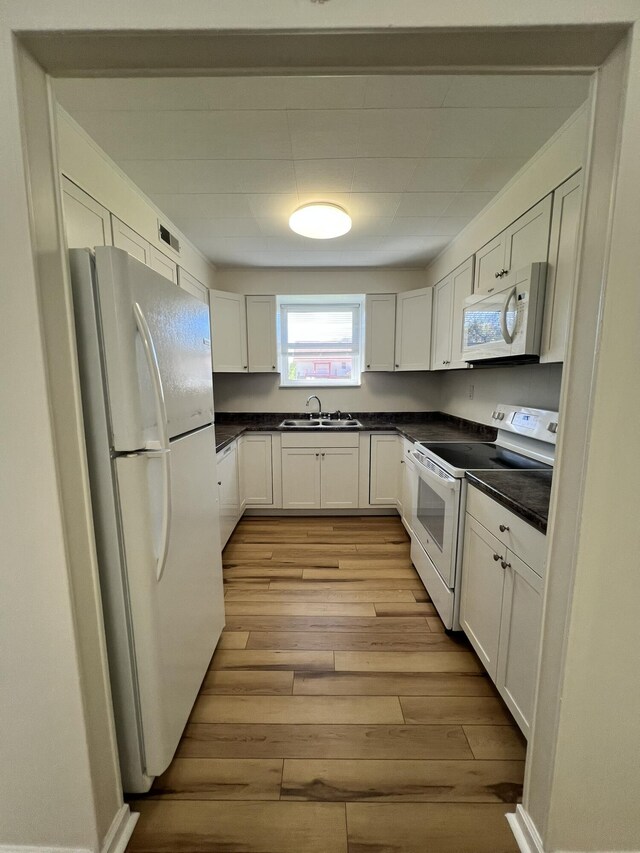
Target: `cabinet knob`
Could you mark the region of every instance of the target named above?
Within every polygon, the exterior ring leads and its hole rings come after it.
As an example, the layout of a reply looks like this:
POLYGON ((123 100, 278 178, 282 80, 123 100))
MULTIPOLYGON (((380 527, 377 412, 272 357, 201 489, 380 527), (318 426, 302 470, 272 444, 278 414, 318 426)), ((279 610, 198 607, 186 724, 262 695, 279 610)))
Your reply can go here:
POLYGON ((498 562, 499 561, 502 559, 500 554, 494 553, 493 556, 494 561, 498 562))
POLYGON ((511 564, 503 560, 501 562, 501 566, 505 571, 507 568, 511 568, 511 564))
POLYGON ((218 481, 218 485, 220 486, 222 485, 222 481, 218 481))
POLYGON ((317 458, 321 455, 319 453, 315 453, 316 458, 317 458))
POLYGON ((276 370, 276 365, 272 365, 272 369, 275 370, 276 370))
POLYGON ((395 364, 395 368, 399 368, 400 366, 399 364, 395 364))
POLYGON ((325 457, 326 454, 323 452, 321 454, 322 457, 325 457))
POLYGON ((371 365, 369 364, 366 365, 367 369, 370 369, 371 365))
POLYGON ((501 532, 505 532, 510 530, 509 526, 503 525, 505 524, 501 524, 499 525, 499 529, 501 532))
POLYGON ((501 277, 502 274, 501 271, 497 271, 495 274, 495 277, 496 279, 501 277))
POLYGON ((243 365, 243 369, 244 369, 246 370, 248 366, 247 365, 243 365))

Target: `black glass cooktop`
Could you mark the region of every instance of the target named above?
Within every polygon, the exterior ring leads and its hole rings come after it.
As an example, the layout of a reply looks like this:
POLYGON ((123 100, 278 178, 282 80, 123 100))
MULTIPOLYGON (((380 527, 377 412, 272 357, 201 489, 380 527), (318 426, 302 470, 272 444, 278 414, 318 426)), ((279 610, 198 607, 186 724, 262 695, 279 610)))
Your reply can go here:
POLYGON ((421 446, 427 449, 454 468, 466 470, 481 469, 547 469, 551 466, 490 443, 472 442, 452 442, 438 443, 424 442, 421 446))

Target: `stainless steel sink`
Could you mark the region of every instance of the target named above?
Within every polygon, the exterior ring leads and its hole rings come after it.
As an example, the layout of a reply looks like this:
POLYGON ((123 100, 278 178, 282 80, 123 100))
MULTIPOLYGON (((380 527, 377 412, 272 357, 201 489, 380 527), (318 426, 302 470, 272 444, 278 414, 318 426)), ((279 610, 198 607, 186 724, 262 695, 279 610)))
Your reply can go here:
POLYGON ((280 423, 280 428, 287 427, 294 427, 298 428, 303 427, 311 428, 315 427, 316 428, 321 425, 321 421, 317 419, 285 419, 280 423))
POLYGON ((355 419, 341 419, 325 420, 323 419, 320 424, 324 427, 360 427, 361 423, 355 419))
POLYGON ((280 423, 280 428, 304 428, 313 429, 324 428, 329 429, 343 427, 361 427, 361 423, 355 419, 285 419, 280 423))

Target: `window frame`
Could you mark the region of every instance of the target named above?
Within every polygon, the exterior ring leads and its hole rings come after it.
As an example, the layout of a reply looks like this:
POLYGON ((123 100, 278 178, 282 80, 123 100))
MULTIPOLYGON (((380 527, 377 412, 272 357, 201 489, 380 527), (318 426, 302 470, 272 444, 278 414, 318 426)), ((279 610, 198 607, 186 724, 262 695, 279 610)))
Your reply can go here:
MULTIPOLYGON (((349 388, 360 387, 364 356, 364 316, 365 294, 314 294, 301 296, 291 295, 282 295, 276 297, 277 315, 278 362, 281 388, 349 388), (293 380, 289 378, 289 362, 290 354, 286 336, 287 314, 294 313, 296 309, 310 311, 352 310, 352 344, 344 354, 352 359, 353 379, 332 378, 322 379, 315 377, 309 380, 293 380)), ((332 356, 324 350, 314 349, 309 345, 302 344, 299 349, 307 350, 310 356, 315 355, 320 360, 331 360, 332 356)), ((331 343, 327 343, 327 350, 331 349, 331 343)))

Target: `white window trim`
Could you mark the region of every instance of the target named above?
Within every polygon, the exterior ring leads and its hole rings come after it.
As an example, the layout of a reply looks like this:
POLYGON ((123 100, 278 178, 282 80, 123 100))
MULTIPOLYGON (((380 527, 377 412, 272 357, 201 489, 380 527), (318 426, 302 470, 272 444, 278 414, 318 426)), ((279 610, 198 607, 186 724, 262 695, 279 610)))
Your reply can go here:
MULTIPOLYGON (((364 295, 322 294, 298 296, 277 296, 278 324, 278 354, 280 373, 280 388, 332 388, 360 387, 363 359, 364 331, 364 295), (328 310, 332 308, 351 308, 354 312, 354 340, 351 352, 355 353, 354 365, 356 373, 355 380, 328 379, 324 380, 316 378, 309 380, 290 380, 288 376, 288 363, 287 342, 284 335, 287 309, 298 308, 328 310)), ((309 353, 316 352, 310 349, 309 353)))

